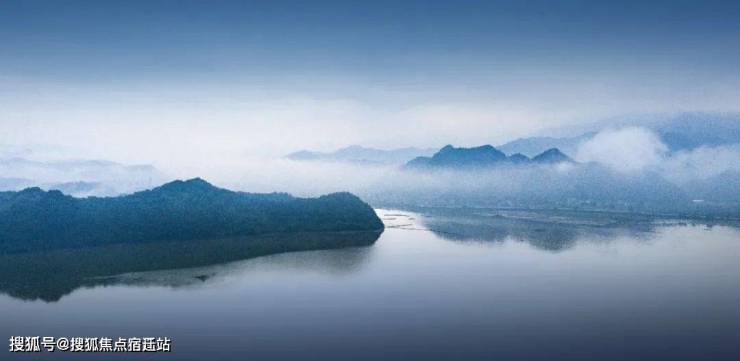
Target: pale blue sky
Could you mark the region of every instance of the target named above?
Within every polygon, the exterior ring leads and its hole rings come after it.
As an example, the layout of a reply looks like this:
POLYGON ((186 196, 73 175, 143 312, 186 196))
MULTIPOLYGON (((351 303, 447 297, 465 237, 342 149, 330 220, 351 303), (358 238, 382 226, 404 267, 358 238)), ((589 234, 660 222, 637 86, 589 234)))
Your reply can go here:
POLYGON ((56 144, 103 157, 139 162, 152 157, 162 162, 237 153, 278 154, 301 148, 328 149, 354 143, 383 147, 494 143, 605 117, 648 112, 707 111, 740 111, 740 3, 733 1, 674 1, 83 1, 2 1, 0 12, 0 143, 56 144))

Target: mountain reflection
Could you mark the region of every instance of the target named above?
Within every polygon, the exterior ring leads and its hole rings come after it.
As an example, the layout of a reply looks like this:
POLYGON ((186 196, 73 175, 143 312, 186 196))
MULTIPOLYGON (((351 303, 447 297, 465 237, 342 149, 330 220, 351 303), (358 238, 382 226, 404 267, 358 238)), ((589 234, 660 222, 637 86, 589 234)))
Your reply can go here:
MULTIPOLYGON (((305 233, 277 234, 226 239, 152 243, 131 245, 123 244, 100 247, 0 255, 0 292, 24 300, 41 300, 47 302, 55 302, 79 288, 106 285, 131 284, 146 284, 177 287, 206 281, 224 269, 215 266, 230 262, 289 252, 317 250, 327 250, 371 246, 380 236, 380 232, 330 232, 326 233, 305 233), (137 273, 159 271, 148 274, 137 273)), ((367 257, 367 252, 352 252, 348 252, 332 255, 318 253, 311 264, 293 264, 294 267, 320 267, 331 272, 351 272, 367 257)))
POLYGON ((623 236, 640 239, 649 238, 656 228, 655 218, 637 215, 562 212, 482 210, 478 209, 431 208, 420 211, 423 215, 418 221, 410 216, 397 213, 389 215, 399 226, 390 228, 410 229, 415 226, 432 232, 438 237, 452 241, 503 242, 509 240, 525 242, 540 250, 556 252, 571 248, 579 241, 607 241, 623 236))

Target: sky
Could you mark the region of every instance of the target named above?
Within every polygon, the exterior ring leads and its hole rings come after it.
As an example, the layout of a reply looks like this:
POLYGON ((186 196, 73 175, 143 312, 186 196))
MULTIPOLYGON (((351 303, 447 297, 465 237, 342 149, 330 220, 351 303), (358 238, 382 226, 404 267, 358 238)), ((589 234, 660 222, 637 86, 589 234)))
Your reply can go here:
POLYGON ((65 154, 127 162, 203 167, 220 159, 280 155, 301 149, 329 150, 353 144, 385 148, 416 146, 499 144, 522 136, 550 134, 597 120, 641 114, 692 111, 740 112, 740 1, 191 1, 4 1, 0 2, 0 143, 65 149, 65 154))

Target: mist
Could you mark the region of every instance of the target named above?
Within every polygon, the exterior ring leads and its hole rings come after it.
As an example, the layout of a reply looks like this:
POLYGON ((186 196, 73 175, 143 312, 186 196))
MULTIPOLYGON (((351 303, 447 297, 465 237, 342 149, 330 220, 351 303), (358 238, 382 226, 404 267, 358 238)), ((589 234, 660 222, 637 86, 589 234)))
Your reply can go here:
POLYGON ((740 200, 732 189, 740 185, 740 145, 704 146, 689 150, 670 152, 658 135, 648 128, 631 126, 619 128, 608 128, 579 144, 575 157, 577 163, 507 165, 475 170, 411 170, 400 166, 374 165, 318 161, 304 162, 281 159, 262 159, 246 166, 243 175, 228 181, 235 188, 246 190, 278 190, 305 196, 312 196, 333 191, 350 191, 360 195, 375 206, 424 206, 551 207, 582 209, 657 212, 705 212, 705 208, 736 209, 740 200))
POLYGON ((474 170, 414 170, 405 168, 402 164, 382 164, 329 160, 306 161, 288 159, 283 155, 263 154, 246 151, 239 152, 222 149, 208 149, 188 161, 147 164, 129 164, 100 159, 79 158, 67 149, 52 146, 0 147, 0 190, 16 190, 31 186, 60 190, 76 196, 108 196, 133 192, 154 187, 171 180, 201 177, 218 186, 239 191, 261 193, 284 192, 303 197, 312 197, 330 193, 347 191, 357 194, 376 207, 397 206, 457 206, 553 208, 657 212, 693 212, 707 209, 739 210, 740 198, 734 189, 740 189, 740 144, 704 145, 692 149, 670 150, 659 134, 648 126, 609 126, 574 145, 573 163, 506 165, 474 170))
POLYGON ((63 156, 64 151, 54 147, 24 147, 2 146, 0 150, 0 191, 15 191, 30 187, 39 187, 43 189, 55 189, 78 197, 91 196, 113 196, 138 191, 156 186, 169 179, 166 175, 150 164, 124 164, 102 159, 67 158, 63 156))

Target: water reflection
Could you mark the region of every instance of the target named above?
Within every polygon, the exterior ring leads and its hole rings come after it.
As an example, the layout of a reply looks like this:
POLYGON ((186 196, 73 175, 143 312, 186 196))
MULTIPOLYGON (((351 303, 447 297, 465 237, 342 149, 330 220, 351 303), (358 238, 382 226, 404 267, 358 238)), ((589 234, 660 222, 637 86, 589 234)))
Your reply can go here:
POLYGON ((340 275, 351 274, 357 272, 369 262, 373 248, 364 246, 341 247, 315 250, 309 250, 312 252, 291 252, 241 259, 247 262, 229 262, 200 267, 169 269, 158 271, 137 271, 105 277, 104 281, 112 285, 145 286, 164 286, 173 288, 195 286, 216 279, 234 275, 243 275, 255 267, 266 266, 286 272, 300 273, 311 272, 319 272, 323 274, 340 275))
POLYGON ((55 302, 78 288, 117 284, 155 285, 176 287, 205 282, 229 268, 225 263, 269 255, 300 251, 343 249, 338 253, 317 253, 310 264, 304 261, 291 265, 295 267, 315 267, 332 272, 351 272, 361 265, 369 253, 353 248, 371 246, 380 236, 380 232, 334 232, 330 233, 303 233, 267 235, 227 239, 124 245, 0 255, 0 292, 25 300, 41 300, 47 302, 55 302))
MULTIPOLYGON (((11 335, 101 335, 124 336, 159 335, 171 337, 176 346, 173 353, 156 355, 163 360, 242 360, 292 360, 301 359, 342 360, 596 360, 735 360, 740 352, 740 282, 740 229, 735 227, 692 225, 671 221, 600 215, 576 217, 558 213, 499 212, 478 209, 459 212, 448 210, 417 213, 378 210, 388 227, 381 237, 352 238, 359 247, 334 249, 333 242, 302 240, 303 249, 323 248, 319 251, 272 254, 277 249, 250 253, 224 241, 206 241, 197 245, 177 244, 155 252, 146 249, 97 252, 67 251, 39 257, 0 257, 0 290, 18 298, 55 300, 79 286, 117 285, 80 290, 56 303, 21 301, 0 295, 0 307, 3 311, 0 333, 11 335), (230 263, 265 253, 269 255, 230 263)), ((105 354, 105 359, 148 360, 151 354, 105 354)), ((65 359, 66 353, 39 353, 33 359, 65 359)))
POLYGON ((382 214, 384 221, 392 224, 390 228, 430 231, 440 238, 452 241, 499 242, 512 241, 525 242, 540 250, 556 252, 572 248, 580 240, 587 240, 593 242, 607 242, 621 236, 639 239, 649 239, 654 234, 657 223, 655 218, 646 216, 636 215, 597 213, 582 213, 550 211, 516 211, 472 209, 436 208, 422 209, 423 217, 401 212, 387 211, 382 214))

